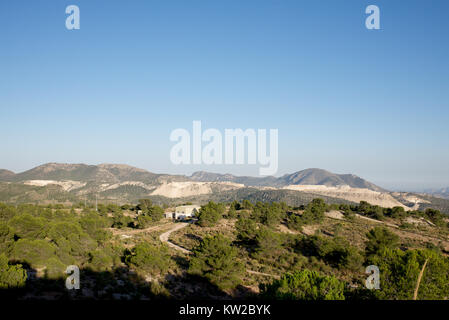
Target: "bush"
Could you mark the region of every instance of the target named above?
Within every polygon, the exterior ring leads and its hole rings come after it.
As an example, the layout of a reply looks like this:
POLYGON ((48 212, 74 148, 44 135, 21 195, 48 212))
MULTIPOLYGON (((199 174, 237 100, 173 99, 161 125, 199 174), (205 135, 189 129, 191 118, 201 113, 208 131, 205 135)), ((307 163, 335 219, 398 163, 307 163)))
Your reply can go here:
POLYGON ((4 254, 0 254, 0 289, 6 289, 17 288, 25 286, 25 283, 27 278, 27 274, 20 264, 16 265, 11 265, 8 263, 8 259, 4 254))
POLYGON ((287 227, 292 230, 299 231, 303 230, 302 229, 303 221, 300 216, 294 213, 292 213, 288 216, 287 221, 287 227))
POLYGON ((292 300, 344 300, 344 283, 333 276, 321 276, 318 272, 305 269, 305 270, 296 272, 292 274, 285 274, 280 280, 276 280, 271 284, 266 285, 262 284, 260 287, 262 296, 273 299, 292 300))
POLYGON ((244 272, 244 267, 238 258, 238 250, 232 246, 230 240, 221 235, 219 235, 212 237, 206 237, 193 251, 194 255, 190 261, 189 269, 189 273, 207 278, 211 283, 222 289, 235 288, 241 281, 241 277, 244 272))
POLYGON ((46 225, 45 220, 41 218, 37 218, 29 214, 25 213, 25 214, 16 215, 9 221, 8 226, 13 230, 15 235, 20 238, 30 238, 28 239, 45 238, 46 225))
POLYGON ((303 237, 298 243, 296 249, 306 256, 317 257, 333 267, 341 269, 345 268, 354 271, 361 269, 363 262, 363 258, 356 248, 350 245, 345 239, 337 237, 334 239, 329 239, 319 236, 313 236, 309 237, 303 237))
POLYGON ((9 220, 14 216, 16 215, 17 211, 15 207, 9 206, 2 203, 0 203, 0 221, 4 221, 5 222, 9 220))
POLYGON ((318 198, 311 201, 307 206, 304 211, 301 217, 302 222, 305 224, 319 223, 323 221, 325 215, 324 214, 326 210, 327 207, 323 199, 318 198))
POLYGON ((164 210, 159 206, 155 206, 157 205, 150 207, 148 210, 148 215, 151 219, 152 221, 156 222, 161 220, 164 216, 164 210))
POLYGON ((60 261, 57 257, 52 257, 46 261, 45 277, 49 279, 56 279, 61 278, 65 276, 65 271, 67 267, 67 266, 60 261))
POLYGON ((105 251, 101 249, 98 249, 89 253, 90 257, 89 265, 94 271, 98 271, 111 270, 114 264, 113 257, 112 257, 105 252, 105 251))
POLYGON ((113 220, 112 227, 115 228, 121 229, 122 228, 130 226, 130 225, 132 222, 132 218, 129 217, 124 215, 120 212, 113 214, 113 220))
POLYGON ((21 262, 25 262, 29 264, 33 267, 43 267, 50 258, 55 256, 57 247, 55 245, 45 240, 38 239, 34 240, 26 239, 19 239, 15 244, 12 253, 14 259, 21 262))
POLYGON ((228 211, 228 213, 227 218, 230 219, 234 219, 238 217, 237 212, 234 206, 231 206, 228 211))
POLYGON ((282 213, 282 209, 276 203, 270 204, 258 202, 254 208, 253 210, 253 214, 256 219, 257 217, 259 221, 266 226, 270 227, 274 227, 278 225, 280 222, 282 213))
POLYGON ((201 207, 198 213, 198 224, 203 227, 209 227, 213 226, 221 219, 224 212, 224 207, 222 204, 218 204, 211 201, 206 205, 201 206, 201 207))
POLYGON ((267 262, 272 263, 280 256, 281 256, 284 251, 281 245, 281 240, 278 234, 272 231, 266 227, 262 227, 257 231, 255 240, 256 244, 256 248, 252 256, 258 260, 267 262))
POLYGON ((241 205, 240 208, 240 209, 251 210, 255 207, 254 206, 249 200, 245 199, 246 200, 243 200, 241 205))
POLYGON ((128 265, 144 271, 153 275, 161 274, 167 271, 170 264, 170 257, 169 253, 168 248, 164 245, 155 246, 145 242, 137 245, 132 249, 131 253, 126 256, 125 260, 128 265))
POLYGON ((10 250, 12 247, 14 240, 14 235, 11 229, 4 222, 0 222, 0 252, 6 253, 9 254, 10 250))
POLYGON ((142 229, 149 227, 153 222, 153 219, 146 215, 142 214, 138 216, 136 220, 137 220, 137 228, 142 229))
POLYGON ((428 262, 419 288, 418 295, 419 299, 429 299, 433 300, 440 299, 446 299, 449 295, 449 259, 432 250, 411 250, 404 252, 398 249, 393 249, 384 247, 371 258, 371 263, 378 266, 380 271, 380 290, 376 290, 375 294, 380 299, 393 299, 395 300, 412 299, 417 282, 418 276, 427 258, 428 262))
POLYGON ((398 247, 399 237, 384 227, 375 227, 366 234, 368 240, 366 244, 365 252, 367 257, 374 255, 382 249, 385 248, 390 248, 390 249, 398 247))
POLYGON ((239 218, 235 224, 235 228, 237 233, 237 237, 239 240, 244 242, 248 244, 253 243, 255 240, 257 229, 257 225, 255 221, 254 223, 254 220, 247 218, 239 218))

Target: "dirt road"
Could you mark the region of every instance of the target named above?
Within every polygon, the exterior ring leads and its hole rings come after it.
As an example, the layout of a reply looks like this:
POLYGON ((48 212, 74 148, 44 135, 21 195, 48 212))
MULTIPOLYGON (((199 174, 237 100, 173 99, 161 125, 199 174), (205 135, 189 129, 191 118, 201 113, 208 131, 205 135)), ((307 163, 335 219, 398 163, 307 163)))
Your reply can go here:
POLYGON ((162 225, 153 226, 143 229, 121 229, 109 228, 109 229, 113 234, 114 235, 126 235, 128 236, 136 234, 149 232, 156 231, 160 230, 170 225, 175 224, 172 222, 168 222, 170 223, 160 224, 162 225))
POLYGON ((276 278, 276 279, 280 279, 280 276, 275 275, 271 274, 264 273, 260 272, 247 269, 246 270, 247 272, 251 274, 264 276, 276 278))
MULTIPOLYGON (((181 222, 175 224, 175 226, 166 232, 160 235, 160 240, 176 250, 180 251, 187 254, 192 254, 192 251, 186 249, 182 247, 171 242, 169 239, 171 233, 181 229, 189 225, 189 223, 181 222)), ((251 274, 272 277, 277 279, 281 278, 279 276, 260 272, 254 271, 247 269, 245 271, 251 274)))
POLYGON ((171 247, 177 250, 187 254, 191 254, 191 251, 188 250, 169 241, 169 238, 171 233, 181 229, 189 225, 189 223, 182 222, 174 223, 174 227, 164 233, 161 234, 159 238, 160 238, 161 242, 165 243, 171 247))

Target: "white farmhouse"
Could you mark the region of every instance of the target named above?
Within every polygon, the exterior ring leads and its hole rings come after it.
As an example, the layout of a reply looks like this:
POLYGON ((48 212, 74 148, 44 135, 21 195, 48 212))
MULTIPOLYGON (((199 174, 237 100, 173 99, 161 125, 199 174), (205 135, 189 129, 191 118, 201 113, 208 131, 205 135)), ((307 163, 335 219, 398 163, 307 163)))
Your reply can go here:
POLYGON ((175 212, 174 213, 173 218, 178 219, 184 219, 196 216, 196 215, 199 211, 201 207, 197 205, 182 205, 184 206, 179 206, 175 208, 175 212))

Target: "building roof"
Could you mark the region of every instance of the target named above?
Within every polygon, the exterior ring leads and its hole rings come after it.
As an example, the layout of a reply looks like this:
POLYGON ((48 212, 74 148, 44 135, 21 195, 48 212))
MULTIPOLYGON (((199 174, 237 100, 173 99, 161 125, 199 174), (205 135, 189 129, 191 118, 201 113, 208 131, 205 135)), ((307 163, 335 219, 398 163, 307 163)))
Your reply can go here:
POLYGON ((197 209, 201 207, 200 205, 184 205, 180 206, 177 206, 176 209, 197 209))

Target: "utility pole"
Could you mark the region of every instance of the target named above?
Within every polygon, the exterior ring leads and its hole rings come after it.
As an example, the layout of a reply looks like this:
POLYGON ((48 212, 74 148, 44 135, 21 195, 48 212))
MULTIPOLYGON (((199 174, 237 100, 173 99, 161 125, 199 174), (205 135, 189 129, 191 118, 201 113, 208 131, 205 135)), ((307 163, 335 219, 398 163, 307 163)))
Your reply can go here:
POLYGON ((97 197, 98 199, 98 194, 96 194, 95 209, 97 213, 98 211, 98 204, 97 197))

